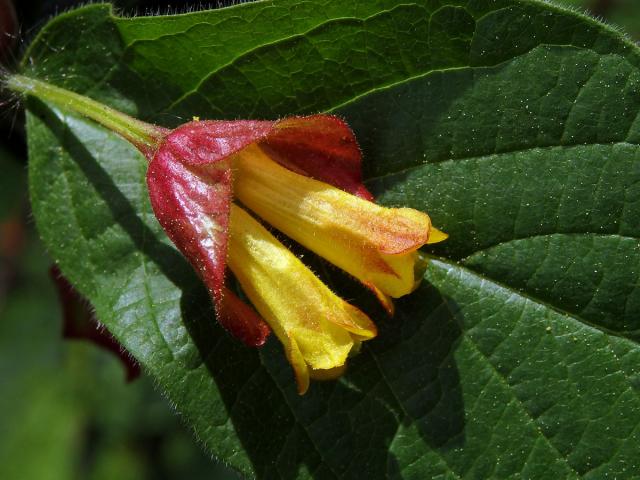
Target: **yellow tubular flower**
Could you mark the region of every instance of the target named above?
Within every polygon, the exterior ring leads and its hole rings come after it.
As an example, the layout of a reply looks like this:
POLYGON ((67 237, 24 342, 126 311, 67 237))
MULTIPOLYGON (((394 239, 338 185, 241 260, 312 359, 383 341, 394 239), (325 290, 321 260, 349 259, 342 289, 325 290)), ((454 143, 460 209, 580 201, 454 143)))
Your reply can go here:
POLYGON ((383 299, 386 295, 396 298, 410 293, 418 285, 413 271, 417 258, 417 249, 427 243, 434 243, 445 239, 446 235, 432 227, 428 215, 409 208, 386 208, 363 199, 330 185, 296 173, 280 165, 270 158, 260 146, 253 144, 235 155, 233 166, 235 170, 234 192, 239 200, 267 222, 290 237, 355 277, 372 289, 383 299))
POLYGON ((352 350, 357 350, 361 341, 373 338, 376 334, 376 328, 372 321, 361 311, 338 297, 311 272, 303 263, 244 210, 232 204, 231 209, 228 251, 228 264, 254 306, 270 326, 283 344, 288 358, 294 369, 300 395, 308 389, 310 378, 323 379, 337 378, 343 371, 346 360, 352 350))
POLYGON ((170 240, 194 268, 209 290, 218 322, 247 345, 258 348, 266 342, 271 330, 278 336, 293 367, 301 395, 307 390, 310 378, 329 379, 342 375, 348 355, 358 350, 362 341, 376 337, 376 326, 363 312, 339 298, 256 220, 232 201, 237 200, 282 232, 360 280, 372 289, 390 313, 394 307, 390 298, 409 294, 416 286, 417 248, 446 239, 446 235, 432 227, 428 215, 409 208, 386 208, 376 205, 362 180, 362 155, 354 134, 344 120, 327 114, 269 120, 201 120, 197 117, 171 130, 137 120, 87 97, 23 75, 9 75, 4 84, 13 91, 35 97, 98 122, 136 146, 149 162, 146 175, 149 198, 155 216, 170 240), (260 315, 225 286, 228 265, 260 315))

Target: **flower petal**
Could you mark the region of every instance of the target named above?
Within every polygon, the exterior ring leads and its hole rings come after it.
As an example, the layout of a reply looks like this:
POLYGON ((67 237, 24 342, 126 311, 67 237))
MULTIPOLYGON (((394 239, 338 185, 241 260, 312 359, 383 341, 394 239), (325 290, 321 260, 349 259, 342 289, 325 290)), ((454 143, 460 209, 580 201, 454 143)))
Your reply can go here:
POLYGON ((377 327, 366 314, 356 307, 346 302, 342 305, 349 315, 328 317, 327 320, 343 328, 347 331, 351 333, 353 338, 360 340, 367 340, 373 338, 377 335, 377 327))
POLYGON ((449 235, 445 233, 432 226, 429 235, 427 242, 427 244, 432 244, 441 242, 447 239, 449 235))
POLYGON ((310 377, 309 369, 305 360, 295 340, 296 339, 288 338, 288 340, 285 344, 285 349, 287 358, 293 369, 298 389, 298 394, 302 395, 306 393, 309 387, 310 377))
POLYGON ((325 285, 296 257, 251 216, 239 207, 232 205, 230 226, 231 230, 229 242, 229 266, 240 283, 243 290, 283 344, 296 373, 300 390, 304 390, 311 369, 329 370, 344 365, 349 354, 360 341, 371 338, 376 334, 375 325, 359 310, 338 297, 325 285), (304 361, 304 368, 300 362, 301 357, 304 361))
POLYGON ((395 312, 395 306, 391 297, 378 288, 376 285, 370 282, 361 282, 372 291, 380 303, 383 308, 385 309, 389 316, 393 316, 395 312))
POLYGON ((431 225, 429 217, 424 213, 408 208, 386 208, 362 199, 330 185, 295 173, 277 164, 258 145, 251 145, 234 156, 235 181, 234 192, 243 203, 267 222, 298 242, 357 278, 376 292, 398 298, 409 293, 417 286, 414 268, 417 258, 416 250, 428 241, 431 225))

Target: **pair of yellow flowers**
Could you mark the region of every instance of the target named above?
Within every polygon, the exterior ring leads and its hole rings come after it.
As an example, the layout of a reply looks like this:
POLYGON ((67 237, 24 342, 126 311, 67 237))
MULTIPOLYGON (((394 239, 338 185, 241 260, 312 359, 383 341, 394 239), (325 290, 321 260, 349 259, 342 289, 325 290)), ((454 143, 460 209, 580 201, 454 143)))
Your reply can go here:
POLYGON ((385 208, 375 204, 361 179, 361 154, 352 131, 341 119, 330 116, 295 117, 278 121, 192 121, 172 130, 141 122, 91 99, 32 78, 14 74, 5 80, 8 87, 93 119, 133 143, 148 158, 147 183, 153 211, 167 234, 196 270, 211 292, 220 322, 249 345, 261 345, 271 328, 282 343, 295 372, 299 394, 307 391, 310 379, 331 379, 343 373, 348 355, 358 349, 361 342, 376 336, 376 326, 363 312, 338 297, 243 207, 305 247, 352 275, 373 291, 391 314, 393 309, 392 300, 412 292, 420 279, 416 277, 417 250, 424 244, 442 241, 447 236, 431 226, 428 215, 409 208, 385 208), (228 265, 259 315, 225 287, 225 270, 228 265))
MULTIPOLYGON (((409 208, 385 208, 332 186, 293 172, 279 165, 254 144, 236 154, 233 165, 235 169, 234 195, 248 208, 272 226, 353 276, 372 289, 388 310, 392 309, 390 297, 397 298, 412 292, 419 281, 414 275, 418 248, 426 243, 435 243, 447 237, 431 226, 429 216, 409 208)), ((234 206, 231 213, 228 264, 252 303, 273 329, 283 344, 288 358, 295 371, 299 393, 304 393, 309 385, 309 379, 326 379, 338 377, 344 370, 347 357, 364 341, 376 336, 376 326, 363 312, 338 297, 309 270, 306 266, 242 208, 234 206)))

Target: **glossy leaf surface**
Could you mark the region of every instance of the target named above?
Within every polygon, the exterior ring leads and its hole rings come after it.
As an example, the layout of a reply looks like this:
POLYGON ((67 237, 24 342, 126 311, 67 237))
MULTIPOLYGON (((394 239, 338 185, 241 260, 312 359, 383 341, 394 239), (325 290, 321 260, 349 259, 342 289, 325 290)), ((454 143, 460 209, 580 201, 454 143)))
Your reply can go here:
MULTIPOLYGON (((164 235, 152 213, 144 180, 146 163, 133 147, 93 124, 34 101, 28 103, 31 199, 39 232, 66 276, 92 301, 101 320, 149 372, 209 450, 244 473, 262 478, 508 478, 630 478, 639 471, 640 377, 639 205, 640 201, 640 57, 636 47, 603 24, 542 2, 510 0, 337 1, 265 2, 179 16, 126 19, 114 17, 106 5, 92 5, 56 18, 41 32, 26 55, 27 72, 163 126, 174 126, 196 115, 205 118, 275 119, 287 115, 328 111, 344 116, 353 128, 364 151, 365 179, 381 203, 427 210, 435 225, 451 235, 448 241, 434 248, 424 284, 416 293, 400 301, 393 321, 374 311, 381 334, 351 361, 348 373, 340 382, 315 384, 306 396, 299 397, 280 347, 272 340, 259 352, 244 347, 216 326, 206 290, 164 235)), ((366 308, 372 299, 330 269, 329 274, 336 289, 366 308)))

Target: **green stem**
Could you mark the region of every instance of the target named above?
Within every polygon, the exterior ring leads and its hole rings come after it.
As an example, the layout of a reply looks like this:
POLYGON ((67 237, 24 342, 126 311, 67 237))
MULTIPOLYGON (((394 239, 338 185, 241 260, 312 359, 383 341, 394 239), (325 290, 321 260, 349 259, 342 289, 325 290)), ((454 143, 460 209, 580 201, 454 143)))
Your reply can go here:
POLYGON ((136 119, 87 97, 36 79, 21 75, 11 75, 5 79, 5 84, 9 89, 22 94, 31 95, 39 99, 53 104, 63 109, 72 111, 97 122, 112 131, 120 135, 132 143, 146 155, 156 150, 168 132, 166 129, 149 124, 136 119))

